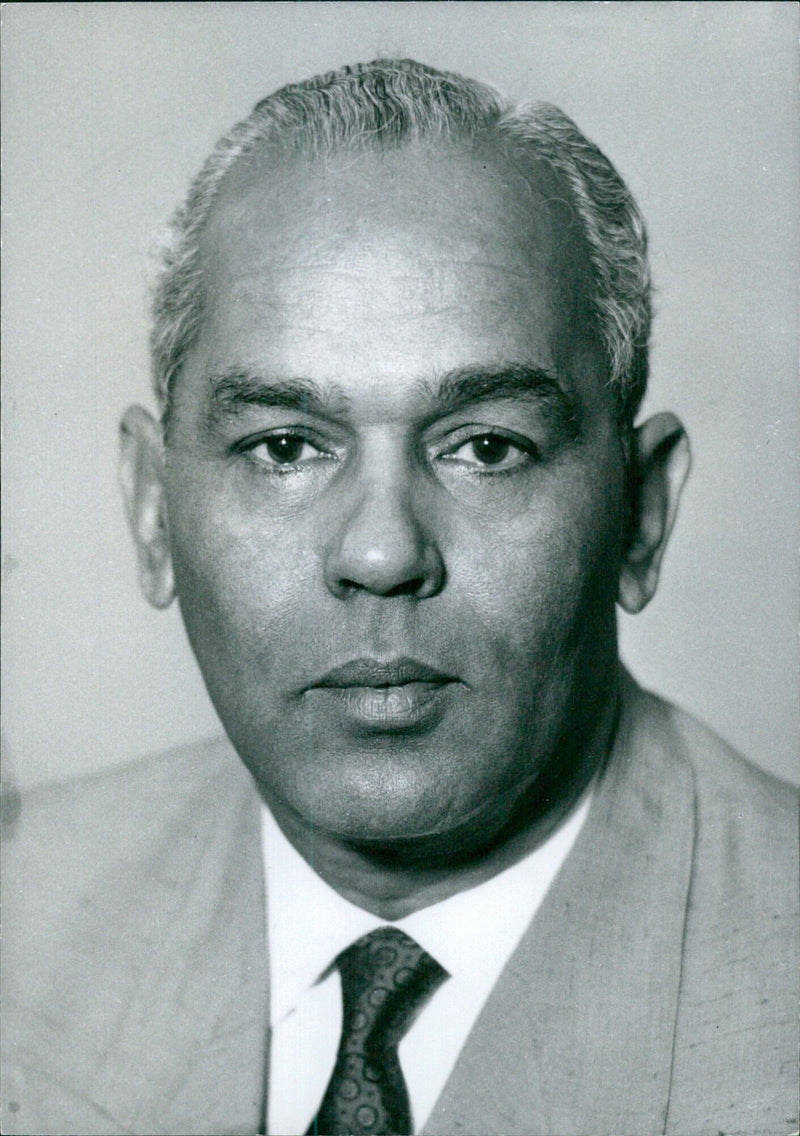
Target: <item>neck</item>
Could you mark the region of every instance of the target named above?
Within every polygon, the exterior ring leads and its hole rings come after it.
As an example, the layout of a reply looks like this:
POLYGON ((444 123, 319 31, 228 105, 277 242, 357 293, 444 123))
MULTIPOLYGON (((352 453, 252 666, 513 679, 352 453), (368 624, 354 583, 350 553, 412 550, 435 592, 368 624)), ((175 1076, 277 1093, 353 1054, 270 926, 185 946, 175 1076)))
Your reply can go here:
POLYGON ((454 894, 477 886, 515 864, 547 840, 571 812, 611 750, 618 714, 618 694, 616 684, 604 699, 591 731, 576 743, 564 747, 526 788, 509 801, 492 803, 492 816, 505 815, 488 845, 481 838, 480 818, 470 818, 459 831, 436 837, 378 846, 351 842, 309 826, 279 803, 269 802, 276 821, 292 844, 330 886, 352 903, 388 921, 395 921, 454 894))

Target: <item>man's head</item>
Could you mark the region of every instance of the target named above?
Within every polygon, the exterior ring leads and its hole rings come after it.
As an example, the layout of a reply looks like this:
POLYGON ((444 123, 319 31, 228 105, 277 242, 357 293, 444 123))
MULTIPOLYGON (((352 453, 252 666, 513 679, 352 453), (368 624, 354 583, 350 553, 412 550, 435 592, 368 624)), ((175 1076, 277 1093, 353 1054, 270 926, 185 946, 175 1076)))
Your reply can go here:
POLYGON ((609 702, 616 660, 615 599, 635 611, 651 597, 687 461, 682 432, 672 416, 660 415, 632 434, 631 421, 644 389, 649 308, 644 232, 636 207, 612 167, 559 111, 542 105, 518 114, 480 85, 403 61, 348 69, 272 95, 220 145, 190 194, 157 297, 154 358, 165 429, 137 409, 123 423, 123 476, 145 593, 159 607, 178 595, 187 629, 214 703, 235 746, 277 813, 349 843, 452 851, 491 846, 553 773, 581 762, 609 702))

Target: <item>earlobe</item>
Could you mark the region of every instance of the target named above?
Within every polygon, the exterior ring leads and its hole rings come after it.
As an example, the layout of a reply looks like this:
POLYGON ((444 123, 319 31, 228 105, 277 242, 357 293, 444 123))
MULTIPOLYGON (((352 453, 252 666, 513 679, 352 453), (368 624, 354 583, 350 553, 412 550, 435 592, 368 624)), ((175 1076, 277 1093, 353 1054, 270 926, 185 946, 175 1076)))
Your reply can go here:
POLYGON ((620 574, 618 601, 625 611, 635 613, 643 609, 654 595, 658 582, 661 561, 675 520, 680 496, 690 468, 690 453, 688 439, 680 421, 672 413, 661 413, 649 419, 636 430, 631 483, 633 523, 620 574))
POLYGON ((128 520, 137 551, 140 586, 145 597, 153 606, 160 609, 168 606, 174 597, 174 584, 163 478, 163 444, 161 430, 154 417, 141 407, 130 407, 120 423, 120 451, 119 476, 128 520))

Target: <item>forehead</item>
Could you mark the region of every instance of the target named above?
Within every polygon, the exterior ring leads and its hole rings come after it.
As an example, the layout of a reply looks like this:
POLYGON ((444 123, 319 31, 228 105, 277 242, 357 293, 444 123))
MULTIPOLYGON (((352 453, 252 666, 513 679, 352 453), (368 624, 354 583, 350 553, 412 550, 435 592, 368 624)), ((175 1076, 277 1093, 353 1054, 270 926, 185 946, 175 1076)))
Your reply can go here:
POLYGON ((341 154, 313 162, 261 153, 240 163, 226 179, 201 240, 205 314, 195 353, 206 367, 263 366, 303 373, 321 382, 353 382, 358 375, 417 378, 459 366, 516 361, 569 373, 574 357, 589 350, 592 338, 585 302, 588 260, 563 192, 547 168, 532 168, 525 177, 493 149, 417 142, 397 150, 341 154))

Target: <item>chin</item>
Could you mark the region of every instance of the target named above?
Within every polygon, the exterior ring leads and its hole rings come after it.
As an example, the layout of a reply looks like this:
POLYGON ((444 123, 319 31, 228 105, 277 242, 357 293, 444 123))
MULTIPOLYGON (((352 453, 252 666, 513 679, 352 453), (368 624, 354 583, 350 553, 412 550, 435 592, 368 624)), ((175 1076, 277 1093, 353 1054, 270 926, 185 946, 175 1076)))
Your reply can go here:
POLYGON ((388 800, 384 798, 376 801, 362 800, 355 809, 351 799, 346 813, 327 811, 328 815, 323 817, 317 812, 312 821, 316 828, 324 828, 335 838, 354 844, 398 846, 410 845, 447 832, 451 826, 442 815, 431 815, 420 807, 418 801, 401 799, 388 800))
POLYGON ((331 836, 347 842, 369 845, 410 845, 448 832, 459 824, 452 791, 438 783, 432 785, 429 775, 421 778, 418 770, 393 770, 382 763, 378 769, 353 771, 336 785, 322 783, 311 799, 306 799, 298 810, 315 829, 327 831, 331 836))

